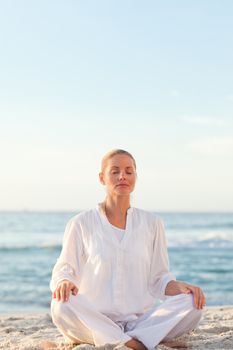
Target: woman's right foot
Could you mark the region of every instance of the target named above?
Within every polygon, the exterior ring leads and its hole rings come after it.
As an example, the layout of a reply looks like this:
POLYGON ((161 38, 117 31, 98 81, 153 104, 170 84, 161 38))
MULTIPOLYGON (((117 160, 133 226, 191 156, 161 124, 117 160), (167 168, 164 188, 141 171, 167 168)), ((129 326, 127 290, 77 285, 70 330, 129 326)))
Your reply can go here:
POLYGON ((147 349, 144 345, 143 343, 138 340, 134 339, 132 339, 125 343, 126 346, 135 350, 147 350, 147 349))

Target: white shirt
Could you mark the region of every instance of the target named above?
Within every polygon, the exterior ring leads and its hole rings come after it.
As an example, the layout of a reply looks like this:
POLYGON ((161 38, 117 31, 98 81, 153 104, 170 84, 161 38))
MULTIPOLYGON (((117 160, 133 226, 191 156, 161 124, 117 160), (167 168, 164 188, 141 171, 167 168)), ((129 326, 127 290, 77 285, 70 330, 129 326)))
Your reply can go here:
POLYGON ((112 226, 103 212, 100 203, 93 209, 81 212, 69 220, 65 230, 62 251, 53 269, 50 288, 53 292, 60 281, 67 279, 74 283, 79 289, 78 294, 84 294, 87 298, 100 312, 104 313, 113 319, 129 320, 136 319, 138 315, 144 312, 154 304, 156 298, 165 299, 165 289, 168 282, 177 278, 169 271, 169 264, 166 245, 166 241, 163 221, 154 213, 133 207, 127 209, 127 214, 125 231, 120 241, 112 232, 112 226))
POLYGON ((111 227, 113 233, 119 241, 121 241, 125 233, 125 229, 122 229, 115 226, 111 224, 110 223, 111 227))

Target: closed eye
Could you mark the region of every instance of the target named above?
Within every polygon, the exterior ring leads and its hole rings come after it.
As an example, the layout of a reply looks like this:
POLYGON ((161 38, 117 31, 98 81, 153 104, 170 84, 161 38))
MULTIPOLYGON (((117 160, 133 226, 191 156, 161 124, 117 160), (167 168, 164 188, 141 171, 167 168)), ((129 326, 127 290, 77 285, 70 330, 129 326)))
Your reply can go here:
MULTIPOLYGON (((114 174, 118 174, 120 172, 118 171, 114 171, 110 173, 114 174)), ((132 174, 132 172, 126 172, 126 174, 132 174)))

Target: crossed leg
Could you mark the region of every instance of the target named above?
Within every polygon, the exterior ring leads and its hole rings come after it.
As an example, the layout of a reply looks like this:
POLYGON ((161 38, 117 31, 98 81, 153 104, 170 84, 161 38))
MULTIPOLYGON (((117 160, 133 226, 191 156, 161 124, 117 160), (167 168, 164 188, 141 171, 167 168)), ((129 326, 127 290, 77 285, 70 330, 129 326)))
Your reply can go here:
POLYGON ((181 294, 176 296, 170 297, 159 306, 154 306, 135 321, 125 323, 124 329, 114 322, 108 317, 97 310, 88 301, 84 295, 79 294, 76 296, 71 295, 69 301, 64 303, 56 301, 54 298, 51 304, 51 313, 53 321, 68 342, 94 344, 98 346, 106 344, 116 344, 121 343, 133 349, 138 350, 152 349, 163 340, 167 340, 193 329, 198 323, 201 317, 202 311, 195 308, 192 295, 181 294))
POLYGON ((138 318, 136 321, 128 322, 126 326, 126 334, 141 341, 148 349, 154 349, 154 347, 162 341, 167 341, 186 332, 195 328, 198 324, 202 315, 202 310, 196 309, 192 294, 182 294, 169 297, 159 306, 155 306, 138 318))
POLYGON ((51 303, 51 315, 54 323, 68 342, 85 343, 94 344, 98 346, 103 345, 107 343, 111 344, 124 343, 131 340, 131 337, 124 333, 121 327, 115 323, 108 317, 101 313, 86 299, 85 295, 79 294, 75 296, 71 295, 68 302, 61 302, 53 299, 51 303))

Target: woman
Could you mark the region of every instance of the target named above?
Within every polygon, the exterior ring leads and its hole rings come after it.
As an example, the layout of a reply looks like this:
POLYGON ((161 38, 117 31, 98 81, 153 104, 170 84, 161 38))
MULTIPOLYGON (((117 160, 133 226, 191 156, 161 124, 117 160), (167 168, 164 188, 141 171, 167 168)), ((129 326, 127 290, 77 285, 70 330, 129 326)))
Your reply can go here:
POLYGON ((51 312, 53 321, 68 342, 94 344, 99 346, 107 343, 114 344, 120 343, 137 350, 153 349, 160 341, 170 339, 196 327, 201 317, 202 309, 205 304, 205 298, 201 289, 192 285, 176 280, 173 274, 169 272, 169 267, 163 221, 154 213, 130 206, 130 195, 134 189, 137 177, 135 160, 131 154, 126 151, 117 149, 110 152, 104 156, 99 177, 100 181, 106 188, 107 195, 103 203, 99 203, 96 208, 82 212, 70 219, 66 227, 61 254, 54 267, 50 284, 53 295, 51 306, 51 312), (154 305, 157 298, 163 301, 159 306, 154 305))

